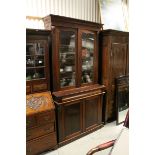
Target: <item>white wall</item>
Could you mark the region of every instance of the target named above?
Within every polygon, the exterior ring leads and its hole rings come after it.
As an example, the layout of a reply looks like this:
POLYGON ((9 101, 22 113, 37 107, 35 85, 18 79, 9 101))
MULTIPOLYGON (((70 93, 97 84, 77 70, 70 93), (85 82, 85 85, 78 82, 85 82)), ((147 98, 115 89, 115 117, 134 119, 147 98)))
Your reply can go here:
POLYGON ((42 17, 49 15, 47 14, 52 14, 64 16, 91 21, 100 23, 101 21, 99 4, 99 0, 26 0, 26 17, 27 15, 26 26, 28 28, 39 28, 44 29, 44 25, 42 19, 32 18, 29 16, 42 17))
POLYGON ((128 7, 129 5, 128 0, 100 0, 101 12, 102 22, 104 25, 103 29, 113 29, 125 31, 128 31, 129 27, 128 24, 129 26, 128 17, 129 19, 128 14, 128 7))

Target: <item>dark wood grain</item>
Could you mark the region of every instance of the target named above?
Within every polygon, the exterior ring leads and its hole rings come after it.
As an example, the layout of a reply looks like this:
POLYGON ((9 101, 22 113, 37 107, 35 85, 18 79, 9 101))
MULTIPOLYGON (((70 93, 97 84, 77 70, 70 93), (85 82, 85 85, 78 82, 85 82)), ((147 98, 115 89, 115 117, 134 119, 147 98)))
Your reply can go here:
POLYGON ((45 67, 46 65, 45 70, 45 78, 43 79, 38 79, 26 81, 26 93, 29 94, 35 93, 37 92, 41 92, 45 91, 50 90, 50 77, 49 60, 49 48, 50 44, 49 42, 51 38, 51 31, 47 30, 31 29, 26 29, 26 43, 35 42, 37 42, 44 41, 45 55, 45 67))
POLYGON ((99 52, 100 60, 99 65, 101 65, 100 68, 99 72, 101 72, 101 74, 99 74, 100 84, 104 84, 106 87, 106 108, 104 116, 104 120, 107 122, 108 121, 116 120, 116 104, 114 100, 115 96, 115 78, 121 75, 128 75, 129 73, 129 32, 125 32, 114 30, 108 29, 110 30, 105 30, 100 32, 100 48, 99 52))
POLYGON ((94 30, 101 30, 103 24, 87 21, 73 18, 67 17, 56 15, 50 14, 52 15, 49 15, 43 18, 45 27, 46 29, 51 30, 51 25, 56 26, 62 26, 62 23, 64 27, 66 27, 79 28, 79 27, 83 29, 94 30))
MULTIPOLYGON (((44 101, 42 98, 42 105, 39 106, 35 109, 34 109, 28 105, 30 104, 27 103, 26 112, 26 149, 27 155, 33 155, 38 154, 45 151, 51 149, 55 149, 53 148, 57 147, 57 133, 56 135, 57 130, 56 125, 55 110, 55 106, 53 102, 52 97, 50 92, 41 92, 43 93, 38 93, 30 94, 26 96, 27 102, 31 100, 31 101, 35 101, 31 99, 38 99, 39 97, 46 98, 44 101)), ((39 100, 38 102, 33 103, 35 104, 39 104, 39 100)))
MULTIPOLYGON (((50 51, 52 54, 51 62, 52 74, 51 78, 52 84, 51 90, 53 91, 52 95, 56 106, 56 114, 58 133, 58 142, 59 146, 66 144, 101 127, 102 125, 102 98, 105 91, 105 86, 98 84, 98 60, 99 56, 98 52, 99 32, 102 28, 102 24, 66 17, 54 15, 51 14, 43 18, 44 22, 45 28, 51 30, 52 36, 52 50, 50 51), (62 87, 60 81, 60 66, 62 63, 60 57, 60 52, 59 50, 62 42, 61 38, 62 32, 73 32, 75 35, 75 86, 69 86, 69 85, 62 87), (92 53, 93 53, 93 76, 91 83, 82 83, 82 37, 84 33, 93 35, 92 48, 85 46, 86 50, 94 49, 92 53)), ((64 45, 69 45, 68 43, 64 45)), ((65 40, 70 40, 70 36, 69 39, 65 40)))
POLYGON ((97 86, 91 86, 81 87, 81 89, 78 88, 73 90, 63 90, 65 91, 54 92, 53 95, 55 102, 57 113, 56 111, 57 116, 58 132, 58 142, 59 146, 61 146, 70 142, 99 128, 102 126, 102 100, 103 94, 105 87, 100 85, 95 85, 97 86))
POLYGON ((98 83, 98 44, 99 32, 102 28, 102 24, 90 22, 72 18, 54 15, 53 16, 52 14, 42 19, 44 20, 45 28, 51 30, 52 36, 52 73, 52 84, 52 89, 54 92, 62 90, 73 89, 74 87, 78 87, 96 84, 98 83), (76 57, 75 64, 75 71, 76 77, 75 86, 68 86, 61 88, 60 85, 60 75, 59 71, 60 69, 60 65, 59 60, 60 62, 59 55, 60 37, 61 31, 71 31, 75 33, 75 54, 76 52, 75 59, 76 57), (81 85, 82 71, 82 62, 81 64, 82 58, 81 54, 82 42, 82 33, 90 33, 94 34, 94 46, 93 73, 93 79, 92 83, 82 84, 81 85))

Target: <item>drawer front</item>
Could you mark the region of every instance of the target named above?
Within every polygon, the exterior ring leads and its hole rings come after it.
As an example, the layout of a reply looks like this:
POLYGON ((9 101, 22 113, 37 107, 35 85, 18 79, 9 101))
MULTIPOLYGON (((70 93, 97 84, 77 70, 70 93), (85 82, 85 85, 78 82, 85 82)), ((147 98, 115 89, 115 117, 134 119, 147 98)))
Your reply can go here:
POLYGON ((57 142, 56 141, 56 136, 55 132, 53 133, 48 134, 45 136, 43 136, 34 140, 28 141, 26 144, 26 155, 35 155, 45 151, 49 149, 51 149, 56 146, 57 142))
POLYGON ((26 128, 29 128, 37 126, 37 120, 35 116, 27 116, 26 119, 26 128))
POLYGON ((55 121, 55 111, 53 110, 51 111, 50 111, 38 114, 37 118, 38 120, 38 125, 40 125, 55 121))
POLYGON ((43 136, 44 135, 55 131, 55 123, 51 123, 43 126, 30 129, 27 129, 26 134, 26 140, 28 140, 39 137, 39 136, 43 136))
POLYGON ((35 92, 40 91, 44 91, 48 89, 47 83, 44 83, 40 84, 33 84, 33 91, 35 92))

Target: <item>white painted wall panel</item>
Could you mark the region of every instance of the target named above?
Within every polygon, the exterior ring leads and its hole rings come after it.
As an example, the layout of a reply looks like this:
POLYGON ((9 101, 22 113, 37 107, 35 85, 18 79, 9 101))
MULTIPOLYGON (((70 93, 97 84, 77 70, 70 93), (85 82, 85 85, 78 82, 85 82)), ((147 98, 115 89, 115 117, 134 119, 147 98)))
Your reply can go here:
POLYGON ((100 0, 102 21, 104 25, 104 29, 112 29, 124 31, 128 31, 129 20, 128 9, 128 0, 100 0))
MULTIPOLYGON (((51 14, 59 15, 69 17, 85 20, 90 21, 96 22, 100 23, 100 13, 99 4, 98 0, 26 0, 26 16, 30 16, 43 17, 48 15, 51 14)), ((27 19, 27 28, 44 28, 43 26, 43 22, 40 20, 30 20, 28 17, 27 19), (38 25, 37 23, 38 21, 38 25)))

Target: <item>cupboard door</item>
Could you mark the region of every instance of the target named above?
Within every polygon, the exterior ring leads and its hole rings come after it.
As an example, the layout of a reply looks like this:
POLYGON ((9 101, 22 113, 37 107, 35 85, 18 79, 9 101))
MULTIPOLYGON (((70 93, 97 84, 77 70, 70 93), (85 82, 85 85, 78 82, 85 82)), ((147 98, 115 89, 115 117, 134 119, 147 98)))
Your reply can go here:
POLYGON ((95 60, 94 56, 96 55, 95 50, 96 46, 95 42, 96 38, 95 33, 88 31, 81 31, 80 38, 81 36, 80 41, 81 46, 80 51, 81 55, 80 56, 81 66, 80 71, 81 69, 81 84, 86 84, 93 83, 94 81, 94 76, 96 76, 94 72, 95 69, 94 66, 95 68, 94 61, 95 63, 94 58, 95 60))
POLYGON ((64 134, 65 138, 69 138, 73 136, 75 136, 81 133, 82 129, 82 102, 80 101, 76 102, 70 104, 64 105, 64 113, 63 111, 64 116, 63 114, 64 120, 64 134))
POLYGON ((101 116, 102 110, 100 99, 100 97, 98 96, 96 97, 92 97, 85 100, 85 119, 84 117, 85 125, 85 129, 88 130, 93 127, 100 123, 101 119, 100 120, 101 116))
POLYGON ((76 49, 76 31, 72 30, 60 29, 59 32, 59 43, 58 47, 59 59, 59 78, 60 88, 71 87, 75 87, 76 83, 76 49))
POLYGON ((112 84, 116 83, 115 82, 115 78, 122 75, 125 75, 126 71, 126 62, 127 48, 127 44, 117 43, 112 43, 111 60, 112 58, 111 67, 112 71, 111 72, 112 76, 111 74, 112 84))
POLYGON ((50 35, 50 31, 42 30, 35 31, 37 30, 31 30, 27 29, 26 32, 26 87, 27 94, 38 92, 42 92, 48 90, 49 90, 50 83, 49 78, 49 45, 50 35))

